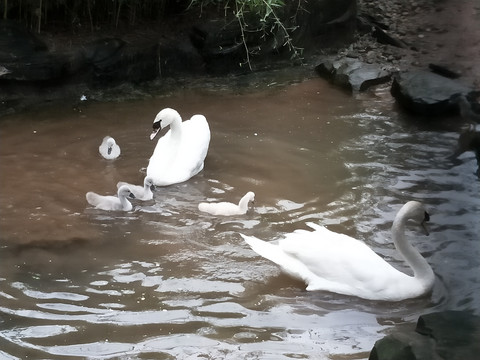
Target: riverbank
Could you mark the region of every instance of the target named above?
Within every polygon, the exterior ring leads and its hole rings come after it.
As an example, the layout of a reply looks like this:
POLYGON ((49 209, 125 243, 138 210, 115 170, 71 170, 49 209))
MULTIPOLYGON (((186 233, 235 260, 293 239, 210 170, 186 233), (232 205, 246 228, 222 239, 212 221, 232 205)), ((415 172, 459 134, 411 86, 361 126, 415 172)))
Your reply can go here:
MULTIPOLYGON (((353 39, 346 35, 342 46, 329 44, 324 48, 312 47, 305 50, 302 64, 281 57, 267 60, 268 66, 260 66, 252 71, 245 68, 241 73, 222 70, 220 74, 201 72, 204 65, 188 40, 193 20, 187 16, 179 16, 156 25, 139 26, 135 29, 96 33, 78 31, 74 34, 62 32, 43 33, 41 38, 51 52, 67 54, 67 71, 62 63, 59 71, 73 72, 82 61, 95 62, 95 69, 84 72, 71 78, 66 82, 44 81, 34 83, 29 81, 1 81, 0 116, 59 101, 72 103, 75 108, 84 100, 107 101, 119 101, 147 97, 154 93, 167 93, 174 87, 194 87, 198 84, 208 84, 212 88, 224 89, 229 84, 254 83, 259 87, 264 79, 267 84, 279 82, 267 72, 287 70, 291 72, 287 82, 317 76, 313 70, 320 60, 328 54, 342 58, 354 58, 366 63, 377 63, 390 72, 418 69, 428 69, 433 65, 438 69, 449 71, 459 77, 459 81, 475 89, 480 89, 480 65, 477 60, 480 56, 480 6, 473 0, 445 0, 440 2, 431 0, 387 1, 359 0, 353 39), (114 61, 105 61, 102 57, 105 52, 118 55, 114 61), (97 43, 100 38, 111 39, 109 44, 100 48, 97 43), (120 69, 125 62, 133 63, 135 68, 120 69), (87 83, 86 78, 95 80, 94 87, 87 83), (159 61, 152 61, 156 53, 160 53, 159 61), (124 51, 128 45, 136 45, 132 50, 124 51), (175 48, 168 47, 175 42, 175 48)), ((352 29, 343 29, 344 34, 352 29)))

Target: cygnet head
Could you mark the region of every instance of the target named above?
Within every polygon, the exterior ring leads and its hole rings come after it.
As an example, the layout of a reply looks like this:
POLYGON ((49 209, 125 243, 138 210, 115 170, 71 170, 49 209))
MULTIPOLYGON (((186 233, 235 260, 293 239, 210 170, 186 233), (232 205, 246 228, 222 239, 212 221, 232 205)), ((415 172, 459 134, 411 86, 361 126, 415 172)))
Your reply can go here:
POLYGON ((144 186, 148 186, 152 191, 154 191, 156 187, 155 186, 152 178, 148 176, 144 178, 144 186))
POLYGON ((110 136, 107 140, 107 151, 108 155, 110 155, 112 151, 113 148, 116 144, 115 140, 111 137, 110 136))
POLYGON ((159 131, 172 123, 175 119, 179 119, 181 120, 179 113, 175 110, 171 108, 165 108, 158 113, 153 122, 153 131, 151 135, 150 134, 150 139, 153 140, 159 131))
POLYGON ((135 195, 133 194, 128 186, 129 185, 122 185, 118 190, 117 194, 119 198, 121 197, 125 197, 125 198, 129 197, 133 199, 135 199, 135 195))
POLYGON ((246 194, 246 195, 249 202, 254 202, 255 196, 254 192, 251 191, 246 194))

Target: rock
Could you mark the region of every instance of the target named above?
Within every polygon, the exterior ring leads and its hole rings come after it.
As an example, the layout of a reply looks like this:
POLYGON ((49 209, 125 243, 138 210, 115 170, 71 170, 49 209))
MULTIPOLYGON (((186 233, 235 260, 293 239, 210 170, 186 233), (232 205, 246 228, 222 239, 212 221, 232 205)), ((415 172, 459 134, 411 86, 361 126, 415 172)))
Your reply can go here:
POLYGON ((459 78, 462 75, 450 69, 446 66, 437 64, 430 63, 432 64, 429 64, 429 69, 433 72, 445 77, 453 79, 459 78))
POLYGON ((93 63, 94 71, 93 80, 95 85, 101 86, 110 85, 116 85, 124 82, 137 83, 154 79, 158 77, 159 73, 158 50, 158 44, 124 45, 120 45, 116 51, 109 41, 105 41, 106 51, 98 48, 93 63), (97 54, 101 54, 100 58, 97 54))
POLYGON ((391 89, 391 94, 401 106, 416 114, 428 116, 436 116, 440 115, 451 114, 457 111, 457 106, 449 101, 453 94, 462 94, 466 96, 474 92, 472 89, 454 80, 426 71, 406 71, 408 72, 398 73, 394 78, 391 89))
POLYGON ((434 359, 465 360, 472 360, 477 359, 480 351, 480 343, 478 340, 480 336, 480 317, 474 315, 465 311, 443 311, 420 316, 417 323, 415 331, 397 331, 377 341, 374 346, 369 356, 369 360, 429 360, 434 359))
POLYGON ((382 69, 381 65, 365 63, 356 59, 345 58, 338 60, 327 59, 315 67, 316 72, 320 75, 328 79, 337 85, 353 91, 363 91, 372 86, 387 82, 390 80, 391 74, 387 71, 382 69))
POLYGON ((300 61, 302 48, 326 48, 328 42, 343 40, 347 37, 353 37, 356 14, 356 0, 315 0, 306 2, 299 8, 296 3, 285 2, 285 6, 273 9, 275 15, 262 19, 257 18, 246 13, 245 17, 239 20, 229 12, 194 25, 190 34, 191 42, 204 59, 206 71, 211 74, 244 73, 253 70, 271 69, 275 63, 286 59, 300 61), (341 27, 340 31, 334 30, 341 27))
POLYGON ((201 74, 205 72, 204 66, 205 66, 204 62, 200 54, 193 46, 189 40, 176 39, 176 40, 160 46, 159 51, 160 72, 162 77, 170 77, 181 74, 201 74))
POLYGON ((68 71, 69 63, 68 55, 62 54, 59 55, 50 53, 45 43, 31 32, 13 22, 3 19, 0 23, 0 63, 4 69, 1 80, 34 81, 56 80, 60 78, 68 71))
POLYGON ((374 347, 370 353, 369 360, 416 360, 417 358, 414 354, 410 345, 406 342, 397 338, 395 335, 389 335, 380 340, 376 342, 374 347))

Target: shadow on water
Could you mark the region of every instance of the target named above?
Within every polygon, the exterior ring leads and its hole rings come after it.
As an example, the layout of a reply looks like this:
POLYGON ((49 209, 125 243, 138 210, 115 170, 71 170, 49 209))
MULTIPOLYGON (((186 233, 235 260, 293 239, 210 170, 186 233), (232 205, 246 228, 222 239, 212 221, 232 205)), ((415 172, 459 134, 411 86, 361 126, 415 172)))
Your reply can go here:
POLYGON ((395 325, 410 326, 421 314, 444 309, 466 309, 479 313, 480 280, 471 273, 480 267, 478 241, 480 200, 474 155, 464 153, 455 164, 448 158, 459 137, 454 127, 423 125, 397 110, 385 87, 353 96, 345 94, 317 78, 296 82, 282 80, 282 87, 272 80, 268 88, 255 87, 181 90, 143 100, 108 103, 85 102, 75 110, 66 105, 10 116, 0 122, 0 299, 0 358, 27 358, 241 358, 284 359, 293 358, 366 359, 375 341, 395 325), (434 269, 437 279, 433 293, 427 297, 394 303, 373 302, 324 292, 307 292, 304 285, 281 273, 276 266, 253 253, 240 237, 239 232, 272 241, 312 221, 362 240, 401 271, 410 272, 391 245, 390 229, 393 218, 402 204, 411 199, 423 200, 432 215, 429 238, 410 227, 407 233, 434 269), (84 199, 87 191, 114 195, 118 180, 142 184, 142 172, 156 144, 148 139, 155 114, 166 106, 178 109, 184 118, 200 112, 208 118, 213 135, 204 170, 186 183, 156 189, 153 201, 135 202, 132 212, 105 212, 91 208, 84 199), (196 205, 202 201, 224 200, 235 202, 248 191, 256 192, 255 208, 244 216, 221 218, 199 213, 196 205), (123 151, 119 159, 107 162, 98 155, 98 146, 106 134, 113 136, 123 151))

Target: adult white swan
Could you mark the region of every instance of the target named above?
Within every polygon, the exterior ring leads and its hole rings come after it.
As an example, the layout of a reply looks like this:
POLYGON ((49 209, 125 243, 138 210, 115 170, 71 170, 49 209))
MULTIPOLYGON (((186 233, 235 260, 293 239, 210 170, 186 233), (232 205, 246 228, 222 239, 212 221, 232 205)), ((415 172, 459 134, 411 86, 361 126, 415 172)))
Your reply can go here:
POLYGON ((176 110, 169 108, 165 108, 158 113, 153 123, 153 131, 149 138, 153 140, 159 131, 170 124, 170 129, 165 135, 160 138, 150 159, 147 169, 147 176, 151 177, 155 185, 162 186, 183 182, 200 172, 204 166, 204 160, 207 154, 210 140, 210 131, 208 123, 204 115, 193 115, 190 120, 182 122, 181 116, 176 110))
POLYGON ((144 186, 134 185, 124 182, 118 182, 117 185, 117 189, 120 189, 121 186, 127 185, 137 200, 142 200, 144 201, 153 199, 153 192, 151 191, 155 190, 155 186, 153 183, 153 179, 147 176, 144 179, 144 186))
POLYGON ((315 231, 297 230, 289 234, 276 245, 258 239, 254 237, 242 236, 255 252, 279 265, 285 272, 296 278, 303 280, 307 285, 307 290, 322 290, 374 300, 397 301, 421 296, 431 291, 434 283, 434 274, 428 263, 415 248, 406 241, 404 233, 407 220, 412 219, 424 224, 430 218, 421 203, 412 200, 403 206, 395 218, 392 228, 392 237, 396 248, 413 270, 413 276, 408 275, 394 268, 362 242, 346 235, 333 232, 321 226, 311 223, 307 224, 315 231))
POLYGON ((94 192, 86 192, 86 199, 88 203, 98 209, 110 211, 111 210, 115 210, 128 211, 132 210, 132 205, 127 199, 127 197, 136 198, 130 190, 128 186, 124 185, 119 188, 117 193, 118 197, 114 196, 106 195, 108 196, 100 195, 94 192))
POLYGON ((199 203, 198 208, 200 211, 209 213, 213 215, 222 215, 226 216, 247 214, 248 207, 249 203, 254 201, 255 194, 250 191, 242 197, 238 204, 228 202, 210 203, 203 202, 199 203))
POLYGON ((113 138, 109 136, 105 136, 100 146, 99 147, 99 153, 106 159, 115 159, 119 156, 121 152, 120 148, 116 142, 113 138))

